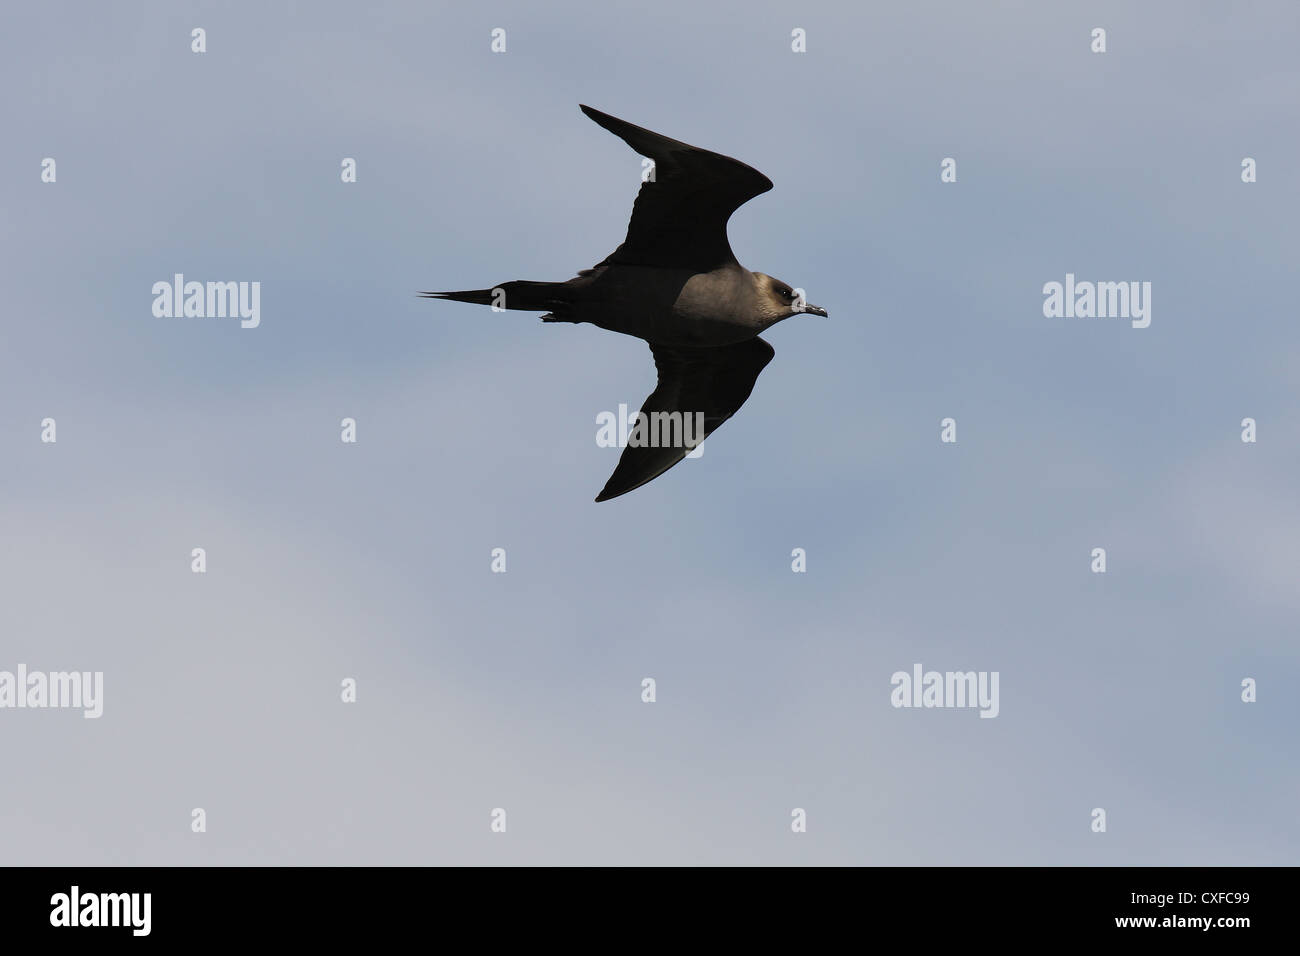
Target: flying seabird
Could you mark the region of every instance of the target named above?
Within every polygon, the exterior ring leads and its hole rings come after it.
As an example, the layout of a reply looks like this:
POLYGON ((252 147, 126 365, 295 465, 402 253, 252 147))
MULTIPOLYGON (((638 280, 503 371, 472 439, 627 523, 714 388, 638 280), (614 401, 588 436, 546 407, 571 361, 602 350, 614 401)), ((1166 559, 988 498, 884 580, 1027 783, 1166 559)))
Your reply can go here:
POLYGON ((582 112, 655 164, 637 194, 625 241, 603 261, 564 282, 508 281, 487 289, 420 294, 425 297, 493 306, 502 309, 546 312, 543 322, 587 323, 648 341, 657 369, 658 384, 643 404, 638 422, 667 420, 663 413, 679 413, 676 441, 629 443, 596 502, 624 495, 664 473, 735 413, 749 397, 758 376, 775 352, 758 333, 800 311, 826 317, 827 310, 805 303, 801 292, 765 273, 748 271, 738 263, 729 245, 726 228, 731 214, 748 200, 773 188, 768 177, 738 160, 680 142, 582 105, 582 112), (703 419, 703 435, 685 434, 680 423, 703 419))

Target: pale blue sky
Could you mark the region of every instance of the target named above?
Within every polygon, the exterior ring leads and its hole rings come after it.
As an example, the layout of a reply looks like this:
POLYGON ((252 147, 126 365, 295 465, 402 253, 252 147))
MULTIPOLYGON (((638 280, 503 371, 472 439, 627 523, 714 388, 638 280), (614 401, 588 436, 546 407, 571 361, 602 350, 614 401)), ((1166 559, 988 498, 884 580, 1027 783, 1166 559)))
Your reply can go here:
POLYGON ((396 4, 62 5, 6 10, 1 42, 6 320, 0 324, 1 668, 104 670, 105 714, 0 710, 0 814, 4 863, 476 863, 1295 864, 1300 590, 1300 346, 1295 307, 1300 12, 1291 4, 910 4, 396 4), (579 102, 751 163, 776 183, 733 218, 730 238, 741 262, 804 288, 832 317, 791 319, 766 335, 777 352, 742 411, 691 460, 623 499, 593 504, 618 455, 594 443, 597 412, 640 403, 654 383, 646 345, 611 333, 414 297, 415 291, 566 277, 604 257, 623 239, 641 159, 578 112, 579 102), (939 670, 999 670, 1001 715, 891 709, 889 675, 918 663, 939 670), (262 322, 153 318, 150 286, 175 274, 262 283, 262 322), (1043 318, 1041 287, 1065 277, 1152 282, 1152 324, 1043 318), (339 443, 341 417, 358 419, 359 444, 339 443), (190 548, 207 548, 209 573, 190 574, 190 548), (342 677, 359 680, 357 704, 338 702, 342 677), (358 159, 359 182, 339 183, 342 157, 358 159), (508 809, 508 833, 489 833, 491 808, 508 809), (1259 702, 1238 701, 1243 676, 1259 680, 1259 702), (507 548, 508 573, 489 573, 491 548, 507 548), (1094 26, 1107 28, 1109 53, 1088 52, 1094 26), (808 833, 790 833, 790 808, 808 810, 808 833), (945 416, 958 419, 958 444, 938 442, 945 416), (1091 808, 1107 808, 1108 833, 1089 832, 1091 808), (939 183, 943 157, 958 159, 958 183, 939 183), (1244 416, 1258 419, 1258 444, 1238 440, 1244 416), (44 417, 58 419, 58 444, 38 441, 44 417), (1259 182, 1240 182, 1241 157, 1258 160, 1259 182), (192 27, 207 29, 208 53, 189 52, 192 27), (790 573, 791 548, 807 549, 808 573, 790 573), (1088 570, 1096 546, 1108 548, 1108 574, 1088 570), (808 53, 789 52, 792 28, 807 29, 808 53), (207 810, 208 833, 190 833, 191 808, 207 810), (57 158, 58 183, 38 181, 45 156, 57 158), (507 29, 508 53, 488 52, 496 26, 507 29), (645 676, 658 680, 658 702, 640 703, 645 676))

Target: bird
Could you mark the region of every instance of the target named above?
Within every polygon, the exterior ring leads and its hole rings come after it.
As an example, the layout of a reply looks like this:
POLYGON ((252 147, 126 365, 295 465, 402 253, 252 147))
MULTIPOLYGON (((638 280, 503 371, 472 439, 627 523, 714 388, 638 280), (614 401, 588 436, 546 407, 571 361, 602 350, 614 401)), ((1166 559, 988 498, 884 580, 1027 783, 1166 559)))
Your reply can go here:
POLYGON ((758 335, 776 323, 801 313, 827 317, 827 310, 805 302, 802 291, 763 272, 751 272, 739 264, 728 242, 727 223, 736 208, 774 187, 769 177, 736 159, 687 144, 580 104, 581 112, 654 163, 642 177, 624 241, 602 261, 566 281, 507 280, 487 289, 419 293, 421 297, 492 306, 497 310, 543 311, 542 322, 585 323, 645 340, 651 349, 658 382, 644 403, 617 466, 595 501, 603 502, 631 492, 665 473, 739 410, 750 395, 759 375, 774 356, 774 348, 758 335))

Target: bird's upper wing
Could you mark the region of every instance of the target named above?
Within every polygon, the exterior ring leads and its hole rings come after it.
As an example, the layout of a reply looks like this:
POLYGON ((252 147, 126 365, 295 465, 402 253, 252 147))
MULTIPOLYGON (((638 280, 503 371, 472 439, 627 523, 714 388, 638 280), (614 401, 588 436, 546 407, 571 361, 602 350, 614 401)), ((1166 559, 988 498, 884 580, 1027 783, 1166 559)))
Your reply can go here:
POLYGON ((596 501, 604 501, 626 493, 654 479, 682 460, 690 450, 679 440, 688 433, 697 444, 719 427, 739 409, 750 395, 758 376, 774 355, 773 347, 760 338, 755 337, 739 344, 710 348, 673 348, 651 344, 658 374, 658 384, 640 410, 649 422, 644 439, 670 437, 670 426, 656 428, 653 413, 680 412, 680 421, 674 434, 679 439, 676 444, 656 447, 627 445, 616 468, 596 501), (695 413, 703 414, 703 434, 694 431, 695 413))
POLYGON ((746 201, 771 189, 773 184, 764 174, 737 160, 674 140, 583 105, 581 109, 589 118, 624 140, 638 153, 655 161, 654 178, 643 182, 635 202, 625 241, 599 265, 614 263, 658 267, 689 268, 704 272, 736 260, 727 240, 726 225, 731 214, 746 201))

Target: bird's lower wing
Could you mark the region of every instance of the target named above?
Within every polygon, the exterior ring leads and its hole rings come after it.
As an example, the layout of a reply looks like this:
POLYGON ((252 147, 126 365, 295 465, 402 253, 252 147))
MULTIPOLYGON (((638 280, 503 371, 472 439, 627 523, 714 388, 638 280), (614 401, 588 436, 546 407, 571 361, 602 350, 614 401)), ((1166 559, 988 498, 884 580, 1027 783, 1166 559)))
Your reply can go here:
POLYGON ((651 344, 659 382, 642 407, 641 414, 618 464, 596 501, 600 502, 625 494, 658 477, 683 459, 697 445, 735 413, 749 397, 759 374, 775 354, 768 342, 756 337, 740 344, 711 348, 672 348, 651 344))

